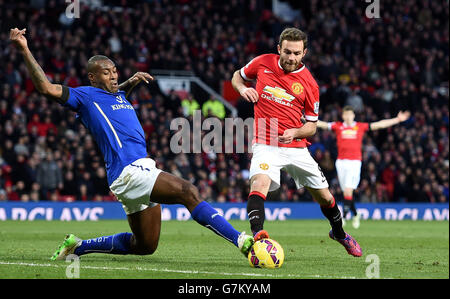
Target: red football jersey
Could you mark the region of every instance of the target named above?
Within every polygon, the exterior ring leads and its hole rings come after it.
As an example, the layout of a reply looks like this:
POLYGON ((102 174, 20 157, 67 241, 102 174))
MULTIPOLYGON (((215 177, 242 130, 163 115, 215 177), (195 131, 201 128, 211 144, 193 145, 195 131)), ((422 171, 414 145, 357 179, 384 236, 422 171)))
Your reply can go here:
POLYGON ((289 144, 282 144, 278 142, 278 136, 282 136, 286 129, 302 127, 301 117, 304 115, 305 119, 309 121, 317 121, 319 109, 319 87, 315 80, 309 71, 304 65, 294 72, 285 73, 279 62, 279 55, 273 54, 265 54, 255 58, 240 70, 241 76, 246 80, 252 80, 256 79, 256 90, 259 95, 258 102, 254 104, 254 134, 253 143, 260 143, 283 147, 305 147, 310 144, 304 139, 297 139, 289 144))
POLYGON ((369 129, 369 123, 355 122, 349 126, 341 122, 333 122, 329 124, 329 128, 336 133, 338 153, 338 159, 358 160, 362 160, 362 151, 361 153, 362 141, 364 135, 369 129))

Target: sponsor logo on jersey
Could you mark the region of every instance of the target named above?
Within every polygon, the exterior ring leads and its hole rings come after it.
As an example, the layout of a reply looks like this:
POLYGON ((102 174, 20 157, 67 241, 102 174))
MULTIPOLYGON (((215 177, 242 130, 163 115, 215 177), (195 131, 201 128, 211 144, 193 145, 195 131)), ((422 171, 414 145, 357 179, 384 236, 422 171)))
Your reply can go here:
POLYGON ((125 109, 134 110, 134 107, 131 105, 127 103, 125 99, 123 99, 121 95, 117 95, 119 96, 115 96, 117 102, 121 103, 119 104, 117 104, 111 105, 112 110, 118 110, 125 109))
POLYGON ((267 93, 271 96, 269 96, 263 93, 262 92, 261 97, 278 103, 286 106, 293 107, 293 104, 289 103, 295 99, 295 97, 290 94, 285 91, 287 90, 278 87, 274 87, 266 86, 263 90, 263 92, 267 93))
POLYGON ((353 129, 355 128, 349 128, 351 129, 347 129, 343 130, 341 134, 342 138, 347 139, 356 139, 357 137, 357 130, 353 129))

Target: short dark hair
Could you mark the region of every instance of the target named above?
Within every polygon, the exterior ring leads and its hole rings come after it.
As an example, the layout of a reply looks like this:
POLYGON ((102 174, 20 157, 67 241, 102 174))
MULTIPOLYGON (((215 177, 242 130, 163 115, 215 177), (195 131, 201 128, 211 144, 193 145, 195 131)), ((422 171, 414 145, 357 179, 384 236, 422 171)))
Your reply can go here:
POLYGON ((290 28, 285 28, 280 35, 279 40, 279 44, 281 48, 282 43, 284 40, 293 41, 303 41, 304 47, 304 49, 306 49, 308 40, 307 35, 306 33, 299 29, 294 27, 288 27, 290 28))
POLYGON ((87 67, 87 72, 93 72, 98 62, 101 61, 109 60, 112 61, 111 59, 106 56, 102 55, 94 55, 88 60, 87 67))

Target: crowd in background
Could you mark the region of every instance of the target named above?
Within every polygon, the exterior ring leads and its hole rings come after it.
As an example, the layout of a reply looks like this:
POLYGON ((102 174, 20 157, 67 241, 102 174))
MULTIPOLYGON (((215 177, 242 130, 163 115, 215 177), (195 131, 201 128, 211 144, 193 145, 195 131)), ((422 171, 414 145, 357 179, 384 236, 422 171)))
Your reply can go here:
MULTIPOLYGON (((0 0, 0 180, 0 200, 32 201, 47 200, 114 200, 109 190, 101 154, 88 131, 76 120, 75 113, 38 94, 34 88, 20 53, 8 42, 10 27, 26 28, 29 47, 51 81, 73 87, 87 85, 86 62, 94 54, 108 55, 116 64, 123 81, 138 71, 169 69, 191 71, 219 93, 222 80, 230 80, 233 72, 259 54, 276 52, 277 37, 286 26, 295 26, 307 32, 309 39, 308 53, 304 61, 321 88, 320 120, 339 121, 343 105, 353 105, 358 121, 374 121, 395 116, 399 110, 411 110, 411 118, 406 122, 388 129, 367 133, 363 143, 363 164, 357 198, 360 202, 448 202, 449 142, 448 83, 449 79, 448 38, 448 1, 411 1, 381 0, 380 19, 366 18, 364 1, 312 1, 300 4, 300 16, 293 22, 286 22, 271 11, 268 1, 231 0, 225 3, 214 1, 115 1, 120 9, 98 10, 82 4, 79 19, 68 19, 65 15, 66 4, 62 1, 20 1, 12 3, 0 0)), ((210 150, 199 153, 174 154, 169 145, 174 132, 170 127, 171 119, 187 116, 192 122, 192 114, 186 111, 186 99, 173 92, 164 95, 156 84, 140 84, 129 99, 135 108, 145 131, 149 152, 159 168, 191 181, 199 188, 202 200, 244 202, 249 192, 248 174, 251 153, 218 153, 210 150)), ((334 133, 319 130, 311 140, 310 150, 328 179, 332 193, 338 198, 342 195, 335 172, 336 144, 334 133)), ((268 200, 307 201, 313 200, 305 190, 296 190, 294 181, 283 171, 280 189, 270 194, 268 200)), ((236 104, 240 118, 252 117, 252 105, 241 100, 236 104)), ((219 107, 220 118, 223 124, 223 107, 219 107)), ((203 118, 208 117, 208 109, 204 110, 203 118)), ((206 103, 198 103, 198 110, 206 103)))

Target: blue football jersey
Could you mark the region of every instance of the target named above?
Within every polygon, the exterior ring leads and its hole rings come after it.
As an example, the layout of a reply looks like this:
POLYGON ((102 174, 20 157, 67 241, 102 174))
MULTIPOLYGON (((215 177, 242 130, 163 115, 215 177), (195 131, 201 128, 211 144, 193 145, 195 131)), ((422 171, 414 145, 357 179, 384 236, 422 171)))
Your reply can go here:
POLYGON ((109 185, 119 176, 125 166, 139 159, 147 156, 145 137, 144 132, 135 111, 133 107, 125 98, 125 92, 119 90, 116 94, 91 86, 83 86, 75 88, 68 88, 69 94, 67 102, 63 105, 77 112, 77 116, 92 135, 96 141, 104 157, 109 185))

